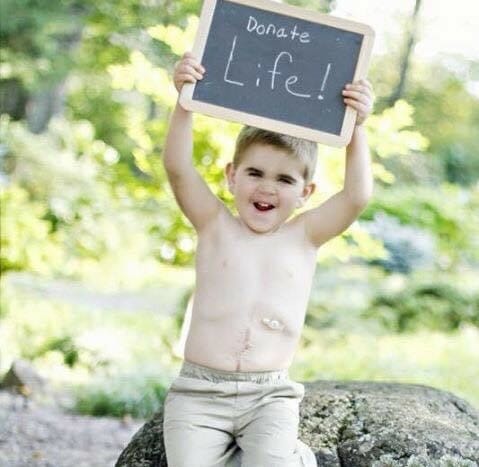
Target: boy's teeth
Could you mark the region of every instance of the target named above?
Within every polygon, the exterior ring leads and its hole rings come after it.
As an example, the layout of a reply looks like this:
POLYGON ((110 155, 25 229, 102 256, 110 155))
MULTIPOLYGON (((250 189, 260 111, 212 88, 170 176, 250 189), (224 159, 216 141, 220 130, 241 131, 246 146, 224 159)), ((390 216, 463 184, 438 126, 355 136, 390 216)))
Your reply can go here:
POLYGON ((266 203, 259 202, 255 202, 254 204, 257 209, 262 210, 269 210, 274 208, 274 206, 270 204, 266 203))

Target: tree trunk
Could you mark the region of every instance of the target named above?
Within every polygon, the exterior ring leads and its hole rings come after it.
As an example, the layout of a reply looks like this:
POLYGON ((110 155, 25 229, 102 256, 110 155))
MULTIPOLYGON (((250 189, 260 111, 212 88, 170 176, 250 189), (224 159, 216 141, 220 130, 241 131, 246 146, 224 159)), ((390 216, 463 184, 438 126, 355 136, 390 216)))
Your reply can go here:
POLYGON ((8 79, 0 80, 0 114, 7 114, 14 120, 19 120, 24 118, 26 105, 28 98, 28 94, 21 82, 18 78, 12 78, 8 79))
MULTIPOLYGON (((26 116, 29 129, 34 133, 41 133, 45 131, 51 118, 55 115, 62 115, 64 111, 66 82, 68 78, 68 72, 61 80, 51 84, 51 87, 46 87, 31 95, 26 106, 26 116)), ((79 24, 77 29, 63 38, 61 41, 61 45, 60 49, 71 55, 79 44, 81 40, 83 25, 79 24)))
POLYGON ((28 101, 26 109, 26 114, 28 126, 31 132, 36 133, 41 133, 46 130, 49 122, 53 115, 63 115, 65 90, 65 84, 66 78, 59 83, 31 95, 28 101))
POLYGON ((393 106, 395 102, 403 96, 408 73, 410 65, 410 61, 413 49, 417 41, 417 34, 419 13, 421 6, 422 0, 416 0, 414 10, 407 24, 405 38, 404 50, 400 59, 400 70, 398 83, 387 100, 389 106, 393 106))

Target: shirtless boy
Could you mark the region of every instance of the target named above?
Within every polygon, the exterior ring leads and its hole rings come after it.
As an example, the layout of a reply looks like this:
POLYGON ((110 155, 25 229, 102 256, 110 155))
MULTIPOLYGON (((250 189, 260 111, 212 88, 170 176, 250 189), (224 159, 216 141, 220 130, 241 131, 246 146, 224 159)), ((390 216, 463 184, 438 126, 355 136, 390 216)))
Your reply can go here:
MULTIPOLYGON (((372 179, 366 134, 362 125, 372 109, 373 98, 370 84, 365 79, 346 86, 343 92, 344 102, 358 112, 352 140, 346 149, 346 166, 344 188, 319 206, 291 218, 294 210, 306 202, 315 189, 312 178, 316 161, 316 144, 296 138, 247 127, 239 135, 233 161, 226 166, 226 176, 238 213, 234 216, 210 190, 192 164, 192 115, 177 104, 171 119, 164 156, 164 165, 178 204, 198 234, 196 265, 196 291, 182 369, 169 390, 164 407, 164 437, 169 467, 209 467, 239 465, 246 467, 273 467, 316 466, 316 460, 311 450, 297 439, 299 417, 298 408, 304 393, 303 385, 289 379, 288 373, 302 329, 316 260, 317 249, 325 242, 344 231, 361 213, 372 193, 372 179)), ((186 53, 175 67, 174 83, 179 92, 184 83, 202 79, 205 70, 192 54, 186 53)))

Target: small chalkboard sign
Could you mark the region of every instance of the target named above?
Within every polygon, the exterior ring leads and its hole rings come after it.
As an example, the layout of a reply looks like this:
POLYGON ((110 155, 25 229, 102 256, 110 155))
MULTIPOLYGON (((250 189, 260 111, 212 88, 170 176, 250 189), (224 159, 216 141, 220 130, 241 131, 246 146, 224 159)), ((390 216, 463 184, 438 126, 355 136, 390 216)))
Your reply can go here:
POLYGON ((341 93, 346 83, 365 77, 374 39, 374 31, 367 25, 267 0, 205 0, 193 52, 206 69, 204 79, 194 84, 185 84, 180 95, 180 105, 189 110, 335 146, 345 146, 351 138, 355 120, 355 111, 345 106, 341 93))

